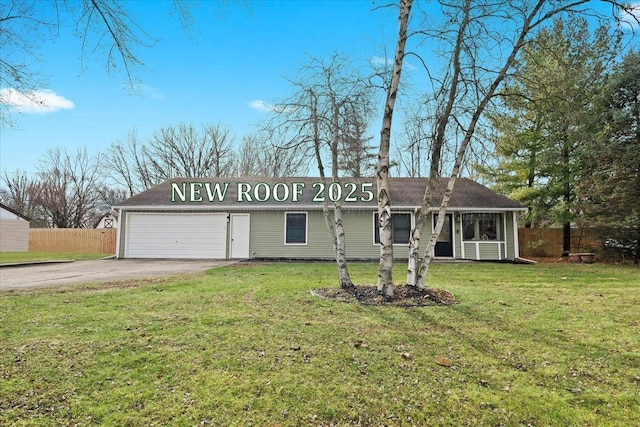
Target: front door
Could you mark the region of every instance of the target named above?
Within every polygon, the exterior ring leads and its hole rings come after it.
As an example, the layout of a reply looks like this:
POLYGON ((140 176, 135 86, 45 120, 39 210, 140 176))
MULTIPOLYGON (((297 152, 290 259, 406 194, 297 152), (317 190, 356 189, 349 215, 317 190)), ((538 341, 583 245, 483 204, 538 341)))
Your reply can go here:
MULTIPOLYGON (((435 246, 434 255, 436 257, 453 257, 453 245, 452 214, 446 214, 444 224, 435 246)), ((436 213, 433 217, 433 228, 435 228, 437 222, 438 216, 436 213)))
POLYGON ((250 224, 250 214, 230 214, 230 258, 235 259, 245 259, 249 258, 250 224))

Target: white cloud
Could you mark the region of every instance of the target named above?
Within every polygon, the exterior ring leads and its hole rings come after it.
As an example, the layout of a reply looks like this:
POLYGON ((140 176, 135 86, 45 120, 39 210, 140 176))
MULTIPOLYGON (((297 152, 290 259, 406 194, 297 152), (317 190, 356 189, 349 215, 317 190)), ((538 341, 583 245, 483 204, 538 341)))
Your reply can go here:
POLYGON ((154 87, 144 84, 138 84, 134 86, 134 91, 138 92, 141 96, 153 99, 160 100, 165 99, 165 95, 159 91, 154 87))
MULTIPOLYGON (((370 63, 375 67, 388 68, 392 68, 394 59, 393 58, 389 58, 377 56, 373 56, 370 60, 370 63)), ((403 62, 403 69, 406 70, 411 71, 417 68, 413 65, 405 58, 403 62)))
POLYGON ((372 65, 381 66, 390 66, 391 62, 392 61, 385 57, 373 56, 370 61, 372 65))
POLYGON ((24 93, 10 88, 0 89, 0 103, 7 105, 19 112, 26 113, 49 113, 65 109, 73 109, 75 106, 73 102, 69 100, 49 89, 39 90, 24 93))
POLYGON ((249 106, 254 109, 258 111, 265 112, 270 112, 275 111, 275 106, 268 104, 265 101, 261 100, 254 100, 250 102, 249 101, 249 106))

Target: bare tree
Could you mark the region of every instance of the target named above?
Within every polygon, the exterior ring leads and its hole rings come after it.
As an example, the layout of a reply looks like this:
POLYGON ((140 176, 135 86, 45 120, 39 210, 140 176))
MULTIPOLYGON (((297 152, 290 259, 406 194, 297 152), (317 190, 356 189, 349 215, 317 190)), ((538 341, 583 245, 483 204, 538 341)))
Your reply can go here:
MULTIPOLYGON (((433 125, 435 132, 431 152, 430 173, 421 208, 411 237, 407 283, 423 288, 433 249, 444 224, 448 206, 456 181, 465 162, 465 156, 485 111, 511 69, 521 49, 535 33, 554 17, 575 13, 587 13, 604 18, 592 9, 586 8, 587 0, 566 1, 506 2, 478 1, 465 0, 459 3, 440 2, 447 19, 444 28, 434 32, 423 32, 431 41, 440 40, 451 47, 447 71, 437 85, 436 109, 433 125), (443 150, 456 151, 455 159, 449 174, 449 180, 438 210, 438 220, 427 244, 420 267, 416 270, 420 237, 429 215, 432 193, 438 178, 442 173, 438 166, 443 150), (492 58, 488 63, 485 58, 492 58)), ((606 1, 616 10, 629 7, 615 1, 606 1)))
MULTIPOLYGON (((130 9, 130 2, 118 0, 2 0, 0 5, 0 88, 0 124, 11 124, 10 103, 2 102, 8 95, 2 90, 20 97, 26 97, 32 105, 46 104, 46 100, 39 93, 47 80, 41 66, 40 46, 55 40, 61 33, 70 32, 79 40, 81 69, 89 59, 97 58, 101 60, 108 75, 123 75, 133 93, 139 88, 139 72, 146 67, 141 51, 155 47, 158 40, 149 30, 142 27, 130 9)), ((156 2, 153 8, 166 7, 168 15, 177 19, 187 32, 196 21, 192 13, 193 1, 173 0, 169 2, 156 2)), ((215 2, 203 2, 198 5, 201 13, 202 8, 215 8, 218 15, 225 14, 230 0, 220 0, 215 2)), ((249 1, 235 1, 249 9, 249 1)))
MULTIPOLYGON (((137 70, 145 66, 138 50, 155 46, 156 40, 135 21, 125 2, 102 0, 85 0, 69 2, 62 0, 37 1, 23 0, 8 0, 0 2, 0 44, 2 48, 0 55, 0 85, 3 89, 2 98, 6 101, 9 96, 25 97, 34 105, 47 103, 37 92, 45 85, 46 79, 40 66, 41 60, 39 53, 40 46, 56 39, 61 32, 72 31, 80 41, 80 58, 83 63, 90 57, 96 56, 104 58, 105 70, 110 74, 123 72, 132 89, 135 88, 137 70)), ((189 9, 182 3, 176 1, 173 6, 184 25, 189 24, 189 9)), ((0 102, 0 123, 10 124, 9 102, 0 102)))
POLYGON ((0 201, 4 204, 30 218, 32 227, 46 227, 46 221, 42 218, 40 209, 34 199, 35 190, 37 186, 37 180, 28 177, 27 171, 16 170, 15 172, 11 173, 5 171, 2 177, 2 187, 0 187, 0 201))
POLYGON ((422 99, 403 109, 403 119, 402 128, 400 134, 396 136, 396 143, 400 167, 402 176, 417 177, 422 177, 428 173, 428 168, 429 154, 431 150, 431 144, 433 140, 433 132, 429 118, 433 114, 425 112, 425 106, 429 106, 428 101, 422 99))
MULTIPOLYGON (((42 86, 45 79, 40 70, 33 66, 41 61, 37 51, 42 40, 53 39, 55 35, 56 23, 46 19, 36 12, 37 7, 51 7, 51 4, 44 5, 22 0, 9 0, 0 2, 0 66, 0 125, 12 124, 9 107, 11 95, 20 94, 26 98, 28 102, 35 106, 41 105, 43 100, 36 95, 36 89, 42 86), (38 33, 41 38, 40 42, 32 36, 38 33)), ((56 9, 52 8, 48 11, 50 16, 55 16, 50 13, 56 9)))
POLYGON ((391 78, 388 86, 381 129, 377 171, 377 190, 380 245, 380 256, 378 272, 378 290, 388 297, 392 297, 394 293, 393 276, 392 272, 393 264, 393 244, 390 189, 389 184, 389 169, 390 165, 389 158, 390 151, 391 129, 395 104, 397 98, 405 53, 408 23, 413 0, 400 0, 398 16, 399 26, 398 35, 391 78))
POLYGON ((139 192, 150 188, 158 184, 162 181, 162 177, 156 175, 146 160, 143 142, 139 140, 135 129, 131 129, 122 140, 117 140, 112 143, 104 154, 104 166, 109 176, 117 183, 126 187, 129 197, 139 192))
POLYGON ((102 179, 100 163, 100 156, 90 156, 86 148, 79 150, 74 154, 70 154, 66 149, 55 148, 49 150, 40 162, 37 182, 32 187, 32 202, 37 205, 47 222, 48 226, 56 228, 82 228, 91 227, 102 213, 99 209, 100 195, 99 190, 102 184, 102 179))
MULTIPOLYGON (((412 31, 411 37, 419 40, 414 50, 410 50, 425 66, 433 92, 429 97, 434 113, 428 118, 431 133, 429 147, 429 176, 416 222, 410 238, 407 284, 424 287, 432 252, 445 221, 447 208, 458 176, 465 163, 465 157, 486 109, 513 65, 520 50, 529 39, 552 18, 571 13, 587 13, 594 17, 605 18, 590 6, 588 0, 562 1, 557 0, 519 1, 471 1, 453 2, 439 0, 440 8, 444 19, 440 28, 423 27, 412 31), (448 184, 438 209, 438 220, 428 242, 419 268, 419 248, 421 235, 430 213, 433 190, 441 176, 450 176, 448 184), (440 73, 426 63, 427 54, 421 51, 426 45, 438 48, 430 57, 447 58, 446 68, 440 73), (443 172, 445 162, 452 167, 449 173, 443 172), (451 155, 451 161, 443 162, 443 156, 451 155)), ((393 113, 405 52, 411 0, 399 0, 399 31, 393 69, 385 103, 377 172, 381 246, 378 280, 378 288, 385 296, 393 296, 392 270, 393 259, 390 194, 388 185, 389 167, 389 143, 393 113)), ((613 8, 614 16, 621 17, 620 11, 632 12, 633 6, 612 0, 602 0, 613 8)))
POLYGON ((234 149, 234 138, 227 127, 220 124, 206 124, 199 133, 193 125, 182 123, 176 126, 165 127, 155 132, 147 143, 140 140, 135 130, 130 131, 123 140, 114 141, 107 150, 104 161, 105 168, 114 181, 124 183, 130 195, 150 188, 166 180, 177 176, 186 177, 212 176, 221 177, 234 176, 236 172, 236 155, 234 149))
POLYGON ((208 124, 203 126, 200 133, 191 125, 182 123, 177 126, 163 128, 154 133, 145 150, 146 163, 160 176, 164 179, 180 176, 190 177, 207 176, 225 177, 234 175, 235 154, 233 145, 234 139, 230 132, 229 128, 219 124, 208 124))
POLYGON ((95 219, 98 220, 91 226, 93 227, 97 226, 102 217, 112 212, 113 206, 117 206, 120 202, 128 198, 129 194, 125 189, 117 187, 111 187, 106 185, 102 185, 97 189, 98 199, 96 203, 96 209, 97 215, 95 219))
MULTIPOLYGON (((294 88, 294 94, 273 108, 273 117, 266 127, 269 132, 285 136, 287 142, 281 147, 298 151, 303 156, 314 156, 321 180, 331 179, 332 182, 339 182, 340 151, 347 136, 360 139, 355 153, 342 152, 345 158, 361 155, 363 138, 353 130, 359 126, 361 131, 371 113, 371 94, 369 86, 346 58, 334 53, 328 60, 313 58, 300 70, 300 76, 290 81, 294 88), (330 164, 330 178, 326 178, 325 161, 330 164)), ((342 220, 342 206, 340 201, 330 203, 325 196, 323 206, 325 222, 331 236, 337 264, 340 287, 347 288, 353 286, 348 270, 346 259, 345 231, 342 220)))
POLYGON ((238 176, 275 177, 301 176, 306 175, 307 171, 308 158, 304 156, 302 151, 286 148, 287 140, 274 133, 267 135, 263 133, 256 133, 244 136, 238 150, 236 169, 238 176))

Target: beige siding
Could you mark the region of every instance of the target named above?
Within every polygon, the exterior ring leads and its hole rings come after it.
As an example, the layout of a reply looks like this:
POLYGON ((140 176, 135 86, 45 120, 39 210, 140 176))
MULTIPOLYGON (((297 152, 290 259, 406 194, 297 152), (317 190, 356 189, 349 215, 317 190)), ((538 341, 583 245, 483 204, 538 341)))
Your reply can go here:
POLYGON ((505 242, 499 241, 465 241, 464 245, 465 251, 465 259, 482 260, 500 260, 505 259, 505 242))
MULTIPOLYGON (((374 243, 374 210, 362 211, 350 211, 346 212, 344 221, 345 227, 347 252, 348 258, 363 259, 377 259, 380 255, 380 246, 374 243)), ((396 245, 394 248, 394 256, 397 258, 406 258, 407 251, 406 246, 396 245)))
MULTIPOLYGON (((284 231, 285 211, 262 211, 260 212, 251 212, 251 256, 258 258, 280 257, 287 258, 331 259, 335 257, 330 236, 321 211, 306 211, 308 215, 308 237, 306 245, 284 245, 284 231)), ((380 246, 374 243, 374 237, 373 224, 374 218, 372 210, 363 210, 357 211, 349 210, 344 212, 344 219, 347 259, 377 259, 380 254, 380 246)), ((406 259, 408 255, 408 245, 394 245, 394 256, 399 259, 406 259)))
MULTIPOLYGON (((251 212, 251 256, 258 258, 280 257, 287 258, 324 258, 331 259, 335 256, 333 252, 332 243, 321 211, 308 211, 308 238, 307 245, 284 245, 284 211, 263 211, 261 212, 251 212)), ((377 259, 380 254, 380 246, 374 243, 374 210, 346 210, 343 215, 345 230, 347 259, 377 259)), ((408 245, 394 245, 394 258, 399 259, 406 259, 408 255, 408 245)), ((421 244, 420 254, 423 255, 430 235, 432 220, 429 218, 421 244)), ((456 257, 461 255, 461 236, 456 234, 457 224, 454 228, 456 257)))
POLYGON ((29 249, 29 222, 24 220, 0 219, 0 251, 5 252, 27 252, 29 249))
MULTIPOLYGON (((320 258, 332 256, 332 245, 320 212, 309 212, 307 218, 307 244, 285 245, 285 211, 261 211, 251 213, 250 256, 256 258, 320 258)), ((289 212, 303 212, 293 210, 289 212)))

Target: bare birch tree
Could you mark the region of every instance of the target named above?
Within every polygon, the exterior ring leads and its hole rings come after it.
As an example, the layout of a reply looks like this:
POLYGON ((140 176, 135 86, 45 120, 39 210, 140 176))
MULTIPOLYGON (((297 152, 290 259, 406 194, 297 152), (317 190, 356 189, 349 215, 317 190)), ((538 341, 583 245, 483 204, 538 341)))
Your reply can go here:
MULTIPOLYGON (((435 244, 444 224, 448 205, 470 144, 473 140, 478 126, 485 111, 514 64, 521 49, 534 34, 554 17, 575 13, 598 14, 587 6, 588 0, 565 1, 507 2, 475 1, 467 0, 459 3, 440 2, 447 20, 444 29, 436 32, 424 32, 429 38, 450 43, 451 53, 445 77, 440 80, 437 102, 437 112, 433 121, 435 133, 431 149, 430 174, 417 220, 411 235, 407 283, 423 288, 435 244), (421 265, 417 268, 420 239, 423 229, 430 214, 432 194, 438 179, 442 174, 438 167, 440 156, 452 139, 457 144, 455 160, 449 175, 447 186, 439 206, 437 222, 426 246, 421 265), (454 131, 460 135, 459 139, 453 138, 449 139, 454 131)), ((629 10, 627 6, 615 1, 605 1, 616 10, 629 10)))
POLYGON ((395 104, 398 94, 400 80, 405 53, 405 48, 408 35, 407 30, 413 0, 400 0, 398 17, 399 27, 391 79, 388 86, 381 129, 377 171, 376 170, 380 246, 380 256, 378 272, 378 290, 390 299, 394 294, 393 276, 392 272, 393 264, 393 244, 391 210, 391 199, 389 183, 389 170, 390 164, 389 159, 390 151, 391 129, 395 104))
MULTIPOLYGON (((346 58, 334 53, 328 60, 313 58, 301 69, 301 75, 291 82, 294 87, 294 94, 273 108, 273 117, 267 126, 270 131, 289 136, 287 142, 281 146, 312 156, 315 160, 321 180, 329 179, 333 182, 340 182, 339 170, 341 142, 347 137, 347 133, 366 122, 371 113, 371 96, 369 87, 364 78, 360 76, 346 58), (330 163, 330 178, 326 178, 325 161, 330 163)), ((345 232, 342 220, 342 206, 340 201, 330 203, 325 196, 323 206, 325 222, 331 236, 337 265, 340 287, 347 288, 353 286, 349 273, 346 260, 345 232)), ((343 155, 361 155, 361 153, 347 153, 343 155)))
MULTIPOLYGON (((429 175, 414 228, 411 233, 407 279, 408 284, 423 288, 435 244, 444 224, 448 205, 458 176, 464 165, 465 157, 486 109, 510 70, 525 43, 552 18, 571 13, 585 13, 602 18, 606 17, 588 5, 596 2, 585 0, 563 1, 558 0, 516 1, 470 1, 452 2, 441 0, 439 4, 443 19, 441 28, 419 28, 412 31, 411 37, 420 38, 414 50, 408 52, 422 59, 433 88, 432 102, 435 113, 429 118, 432 135, 429 147, 429 175), (421 235, 431 213, 433 192, 441 176, 448 176, 449 180, 438 210, 438 220, 428 242, 419 267, 421 235), (425 46, 444 47, 445 51, 436 51, 431 57, 448 58, 444 72, 436 73, 436 66, 427 64, 427 53, 418 50, 425 46), (443 170, 442 155, 455 152, 450 172, 445 174, 443 170)), ((411 9, 411 0, 399 0, 399 30, 393 67, 385 104, 380 143, 377 176, 379 221, 381 248, 378 278, 378 289, 384 296, 391 297, 394 292, 392 276, 393 259, 391 206, 388 182, 389 170, 389 146, 392 120, 408 35, 407 26, 411 9)), ((614 18, 624 16, 633 18, 633 6, 613 0, 602 0, 612 7, 614 18)))

